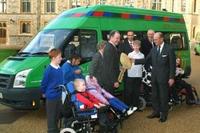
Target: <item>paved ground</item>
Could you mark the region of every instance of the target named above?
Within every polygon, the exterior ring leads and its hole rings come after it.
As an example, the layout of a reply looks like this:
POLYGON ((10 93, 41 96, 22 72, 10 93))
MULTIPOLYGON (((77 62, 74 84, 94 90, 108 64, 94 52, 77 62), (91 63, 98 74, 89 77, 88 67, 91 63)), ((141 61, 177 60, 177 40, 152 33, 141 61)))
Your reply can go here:
MULTIPOLYGON (((199 127, 200 119, 200 106, 190 106, 183 104, 184 105, 180 105, 173 108, 173 111, 170 112, 168 121, 166 123, 162 124, 158 122, 158 119, 156 119, 150 120, 145 117, 150 113, 151 113, 151 108, 147 108, 142 112, 137 112, 130 117, 130 118, 123 122, 123 127, 118 131, 121 133, 200 133, 200 125, 199 127)), ((9 108, 2 105, 0 105, 0 132, 3 133, 14 133, 12 132, 19 133, 46 133, 46 121, 45 110, 46 109, 42 108, 40 110, 32 111, 24 111, 14 110, 9 108)), ((188 81, 194 85, 198 89, 199 95, 200 93, 200 84, 199 80, 200 72, 199 65, 200 67, 200 56, 196 56, 192 55, 192 74, 189 80, 188 81)))

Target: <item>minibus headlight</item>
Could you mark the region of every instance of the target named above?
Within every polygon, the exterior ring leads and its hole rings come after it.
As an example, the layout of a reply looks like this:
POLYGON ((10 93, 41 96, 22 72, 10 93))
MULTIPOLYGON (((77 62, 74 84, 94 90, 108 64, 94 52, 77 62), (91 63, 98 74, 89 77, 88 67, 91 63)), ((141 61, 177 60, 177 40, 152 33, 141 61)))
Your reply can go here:
POLYGON ((26 69, 28 70, 24 70, 20 72, 19 72, 16 74, 13 86, 13 88, 25 88, 26 80, 29 73, 32 69, 26 69))

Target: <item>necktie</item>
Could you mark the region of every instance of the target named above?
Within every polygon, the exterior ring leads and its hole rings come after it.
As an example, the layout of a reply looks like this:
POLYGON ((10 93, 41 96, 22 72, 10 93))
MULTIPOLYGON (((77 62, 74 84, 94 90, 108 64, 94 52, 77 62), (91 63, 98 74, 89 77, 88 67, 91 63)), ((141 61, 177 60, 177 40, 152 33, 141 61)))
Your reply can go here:
POLYGON ((160 53, 160 46, 158 46, 157 49, 157 55, 161 54, 160 53))
POLYGON ((160 46, 157 46, 157 48, 156 59, 158 62, 159 58, 160 50, 160 46))

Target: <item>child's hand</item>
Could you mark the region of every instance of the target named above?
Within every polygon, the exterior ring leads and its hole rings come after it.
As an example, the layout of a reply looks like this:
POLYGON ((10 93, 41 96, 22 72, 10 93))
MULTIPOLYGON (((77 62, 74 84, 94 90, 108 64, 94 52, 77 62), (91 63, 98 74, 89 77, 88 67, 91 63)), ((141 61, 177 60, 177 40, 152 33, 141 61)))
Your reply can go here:
POLYGON ((90 77, 88 78, 93 79, 93 76, 91 75, 88 76, 90 77))
POLYGON ((74 73, 77 74, 81 74, 81 70, 79 69, 77 70, 75 70, 74 73))
POLYGON ((94 104, 94 107, 99 108, 100 108, 100 106, 96 104, 94 104))
POLYGON ((100 107, 102 107, 107 106, 105 104, 101 103, 99 103, 100 107))

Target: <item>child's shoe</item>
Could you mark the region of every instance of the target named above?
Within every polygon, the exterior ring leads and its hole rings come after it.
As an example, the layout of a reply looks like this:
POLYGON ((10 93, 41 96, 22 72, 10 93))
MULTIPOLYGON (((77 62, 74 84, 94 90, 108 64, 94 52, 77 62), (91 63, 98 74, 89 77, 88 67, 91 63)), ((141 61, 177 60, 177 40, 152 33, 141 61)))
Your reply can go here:
POLYGON ((128 116, 134 113, 137 109, 137 107, 131 107, 126 111, 128 112, 126 112, 128 116))

